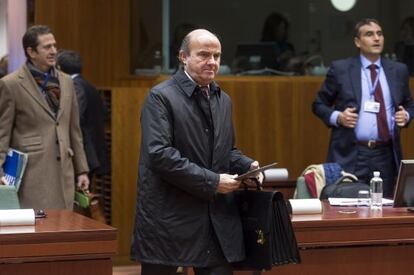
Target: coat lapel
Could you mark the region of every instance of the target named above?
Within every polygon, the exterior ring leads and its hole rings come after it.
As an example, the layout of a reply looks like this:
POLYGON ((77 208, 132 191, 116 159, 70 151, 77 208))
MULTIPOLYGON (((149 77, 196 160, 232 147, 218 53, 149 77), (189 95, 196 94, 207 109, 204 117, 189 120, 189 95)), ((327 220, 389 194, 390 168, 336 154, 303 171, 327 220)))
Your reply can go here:
POLYGON ((398 102, 396 91, 398 91, 397 83, 396 78, 397 80, 395 67, 386 59, 381 59, 382 65, 385 75, 387 82, 389 87, 390 95, 393 101, 393 105, 396 106, 396 102, 398 102))
POLYGON ((27 66, 25 64, 19 73, 20 83, 23 88, 40 106, 53 118, 55 117, 42 94, 37 84, 31 74, 27 66))
POLYGON ((361 98, 362 94, 361 81, 361 66, 360 62, 358 58, 352 58, 349 68, 349 71, 351 79, 351 84, 354 88, 352 89, 355 93, 356 102, 359 104, 359 109, 361 106, 361 98))
POLYGON ((71 102, 67 102, 67 98, 69 97, 66 97, 65 91, 67 91, 70 89, 69 84, 69 82, 65 80, 62 76, 62 73, 58 71, 58 75, 60 90, 60 99, 58 112, 57 117, 56 119, 59 120, 63 113, 66 108, 66 105, 70 103, 71 102))

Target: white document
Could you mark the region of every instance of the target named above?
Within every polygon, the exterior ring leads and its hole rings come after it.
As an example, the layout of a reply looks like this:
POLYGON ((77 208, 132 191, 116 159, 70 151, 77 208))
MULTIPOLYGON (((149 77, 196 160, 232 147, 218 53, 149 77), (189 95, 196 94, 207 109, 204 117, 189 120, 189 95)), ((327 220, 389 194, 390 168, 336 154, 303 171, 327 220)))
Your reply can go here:
POLYGON ((276 181, 287 180, 288 178, 288 170, 285 168, 272 168, 267 170, 266 170, 263 172, 264 176, 264 182, 269 182, 276 181))
MULTIPOLYGON (((356 198, 328 198, 329 202, 331 206, 358 206, 358 199, 356 198)), ((387 206, 387 205, 391 205, 392 206, 394 201, 389 199, 383 198, 382 201, 382 205, 387 206)))
POLYGON ((35 223, 35 213, 33 209, 8 209, 6 210, 0 210, 0 226, 6 226, 25 225, 34 225, 35 223))
POLYGON ((292 213, 293 215, 298 214, 315 214, 322 213, 322 204, 320 200, 318 199, 289 199, 289 202, 292 208, 292 213))

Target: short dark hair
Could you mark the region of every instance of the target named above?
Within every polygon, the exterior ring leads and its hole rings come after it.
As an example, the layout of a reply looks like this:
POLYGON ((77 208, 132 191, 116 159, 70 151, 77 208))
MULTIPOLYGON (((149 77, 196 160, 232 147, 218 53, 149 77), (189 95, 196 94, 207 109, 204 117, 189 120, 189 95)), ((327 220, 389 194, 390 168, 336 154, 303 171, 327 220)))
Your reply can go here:
POLYGON ((32 48, 35 52, 39 43, 38 36, 40 35, 52 33, 50 28, 48 26, 44 25, 33 25, 26 31, 22 39, 23 49, 25 54, 28 59, 30 57, 29 56, 27 52, 27 48, 32 48))
POLYGON ((355 38, 359 38, 360 34, 360 28, 365 25, 371 25, 369 24, 374 23, 378 25, 379 26, 381 26, 378 20, 371 18, 365 18, 356 23, 356 24, 354 28, 354 36, 355 38))
POLYGON ((80 74, 82 70, 82 63, 80 55, 78 52, 69 50, 62 50, 58 52, 56 61, 56 65, 64 72, 71 75, 74 74, 80 74))

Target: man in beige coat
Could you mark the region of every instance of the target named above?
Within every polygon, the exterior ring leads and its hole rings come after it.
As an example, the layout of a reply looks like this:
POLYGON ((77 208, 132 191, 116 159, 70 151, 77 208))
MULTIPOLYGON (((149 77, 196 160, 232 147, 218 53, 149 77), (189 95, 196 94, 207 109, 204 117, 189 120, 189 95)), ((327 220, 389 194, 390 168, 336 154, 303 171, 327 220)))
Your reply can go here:
MULTIPOLYGON (((88 170, 79 123, 79 116, 75 92, 71 78, 67 75, 55 69, 56 43, 53 35, 47 26, 36 25, 28 29, 23 38, 23 47, 28 61, 20 69, 0 79, 0 168, 3 165, 8 148, 13 148, 28 154, 28 162, 18 194, 20 202, 22 208, 49 209, 72 209, 74 198, 75 184, 80 188, 84 189, 88 188, 89 182, 87 175, 88 170)), ((7 183, 1 168, 0 169, 0 179, 3 184, 7 183)))

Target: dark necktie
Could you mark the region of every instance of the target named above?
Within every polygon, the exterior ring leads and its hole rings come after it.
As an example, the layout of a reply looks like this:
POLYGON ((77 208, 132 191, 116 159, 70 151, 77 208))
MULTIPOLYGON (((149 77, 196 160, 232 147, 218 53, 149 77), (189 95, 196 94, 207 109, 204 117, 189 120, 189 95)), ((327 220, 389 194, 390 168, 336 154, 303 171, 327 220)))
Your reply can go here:
POLYGON ((208 86, 200 86, 200 90, 204 93, 202 94, 209 99, 210 98, 210 94, 208 86))
MULTIPOLYGON (((375 88, 374 95, 374 100, 380 104, 380 108, 378 113, 377 114, 377 118, 378 136, 380 140, 385 141, 389 141, 390 137, 387 120, 387 117, 383 95, 380 83, 379 79, 375 88)), ((367 67, 369 67, 371 74, 371 79, 373 86, 375 83, 375 81, 377 77, 377 70, 376 72, 377 67, 374 63, 367 67)))
POLYGON ((211 128, 213 125, 211 110, 210 99, 210 94, 208 86, 199 86, 199 88, 201 92, 202 96, 201 94, 198 98, 199 99, 197 102, 202 112, 204 117, 206 120, 207 123, 211 128))

